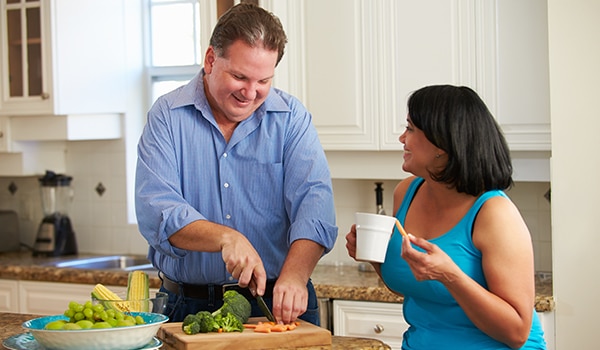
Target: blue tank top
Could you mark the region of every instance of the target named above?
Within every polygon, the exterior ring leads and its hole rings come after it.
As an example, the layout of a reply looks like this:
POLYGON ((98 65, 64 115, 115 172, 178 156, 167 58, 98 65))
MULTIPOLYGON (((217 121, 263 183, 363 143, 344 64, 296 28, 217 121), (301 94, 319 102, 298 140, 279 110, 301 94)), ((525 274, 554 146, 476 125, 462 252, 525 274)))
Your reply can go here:
MULTIPOLYGON (((403 310, 404 316, 410 327, 404 334, 402 350, 444 349, 449 350, 455 349, 466 350, 499 349, 510 349, 508 346, 493 339, 478 329, 470 320, 443 284, 438 281, 417 281, 400 254, 401 250, 402 236, 395 228, 387 249, 385 261, 381 266, 382 279, 391 290, 404 295, 403 310)), ((507 197, 503 191, 496 190, 483 193, 456 226, 444 234, 429 241, 443 249, 465 273, 487 290, 487 285, 482 268, 481 253, 472 243, 472 226, 481 206, 490 198, 497 196, 507 197)), ((546 349, 542 328, 537 314, 534 310, 531 332, 528 341, 521 349, 546 349)), ((410 185, 396 216, 403 225, 409 207, 416 192, 423 182, 423 178, 417 178, 410 185)))

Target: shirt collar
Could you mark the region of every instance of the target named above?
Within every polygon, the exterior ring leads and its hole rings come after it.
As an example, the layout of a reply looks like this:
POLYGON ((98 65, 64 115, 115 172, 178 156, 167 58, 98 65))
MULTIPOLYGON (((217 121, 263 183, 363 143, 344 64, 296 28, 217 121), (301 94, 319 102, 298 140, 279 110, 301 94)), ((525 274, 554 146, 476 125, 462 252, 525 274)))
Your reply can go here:
MULTIPOLYGON (((171 108, 173 109, 185 106, 192 105, 198 110, 204 114, 208 112, 212 113, 205 94, 203 81, 204 73, 204 69, 202 69, 190 82, 182 87, 181 91, 174 100, 171 108)), ((289 112, 291 111, 288 105, 282 97, 277 93, 277 89, 271 87, 269 94, 263 104, 253 113, 256 115, 261 117, 268 112, 289 112)))

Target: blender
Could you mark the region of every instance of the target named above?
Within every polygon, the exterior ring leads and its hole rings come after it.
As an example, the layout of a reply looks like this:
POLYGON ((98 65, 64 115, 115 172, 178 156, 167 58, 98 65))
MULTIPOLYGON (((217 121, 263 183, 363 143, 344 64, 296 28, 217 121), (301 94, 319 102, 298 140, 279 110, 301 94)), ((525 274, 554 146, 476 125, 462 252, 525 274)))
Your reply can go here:
POLYGON ((72 177, 67 175, 57 174, 51 171, 46 171, 45 175, 39 179, 41 187, 41 199, 44 217, 39 227, 35 243, 33 249, 33 255, 54 256, 77 254, 77 246, 74 232, 72 228, 71 222, 67 214, 69 204, 72 198, 73 191, 70 185, 72 177))

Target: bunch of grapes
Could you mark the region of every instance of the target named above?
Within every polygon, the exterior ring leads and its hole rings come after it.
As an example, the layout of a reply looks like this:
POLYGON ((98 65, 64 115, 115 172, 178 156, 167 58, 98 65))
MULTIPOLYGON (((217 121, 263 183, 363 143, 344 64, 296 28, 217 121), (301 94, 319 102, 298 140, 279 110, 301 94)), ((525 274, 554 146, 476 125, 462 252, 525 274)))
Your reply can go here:
POLYGON ((45 326, 45 329, 60 330, 86 329, 97 328, 107 328, 133 326, 146 323, 140 315, 134 316, 109 308, 108 310, 101 304, 93 304, 90 300, 82 304, 74 301, 70 301, 67 310, 63 313, 70 320, 58 320, 50 322, 45 326))

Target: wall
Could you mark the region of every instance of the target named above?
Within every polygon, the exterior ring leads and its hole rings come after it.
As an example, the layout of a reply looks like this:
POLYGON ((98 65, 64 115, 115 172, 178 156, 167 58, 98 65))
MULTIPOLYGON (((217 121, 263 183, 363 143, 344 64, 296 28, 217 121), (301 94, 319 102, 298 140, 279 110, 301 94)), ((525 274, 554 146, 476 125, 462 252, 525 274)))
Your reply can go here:
POLYGON ((600 65, 600 47, 597 42, 600 37, 600 2, 585 0, 548 0, 552 149, 551 179, 553 186, 552 212, 554 271, 553 281, 556 304, 556 349, 597 349, 598 318, 600 314, 600 305, 597 301, 600 288, 600 280, 596 277, 600 239, 598 229, 600 188, 597 183, 600 166, 598 159, 598 132, 600 128, 600 116, 598 110, 598 97, 600 93, 600 65))
MULTIPOLYGON (((137 230, 137 226, 128 224, 127 215, 127 193, 125 177, 125 163, 124 140, 114 141, 89 141, 69 142, 67 148, 67 173, 74 178, 72 183, 75 194, 71 212, 71 216, 81 252, 106 253, 126 253, 145 254, 147 245, 137 230), (96 192, 96 188, 100 183, 107 189, 101 196, 96 192)), ((549 187, 548 183, 535 183, 519 182, 508 194, 519 207, 531 232, 535 248, 536 270, 551 271, 550 205, 544 196, 549 187)), ((337 179, 333 181, 339 233, 336 245, 332 252, 324 257, 321 264, 357 264, 346 254, 345 243, 345 235, 353 222, 355 211, 375 212, 374 180, 362 180, 337 179)), ((33 177, 11 179, 0 177, 0 209, 13 209, 21 213, 22 242, 32 245, 42 213, 40 204, 37 178, 33 177), (17 184, 18 189, 15 195, 10 195, 7 189, 12 180, 17 184)), ((388 215, 392 214, 392 194, 397 180, 386 180, 384 184, 384 205, 388 215)))

